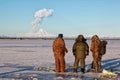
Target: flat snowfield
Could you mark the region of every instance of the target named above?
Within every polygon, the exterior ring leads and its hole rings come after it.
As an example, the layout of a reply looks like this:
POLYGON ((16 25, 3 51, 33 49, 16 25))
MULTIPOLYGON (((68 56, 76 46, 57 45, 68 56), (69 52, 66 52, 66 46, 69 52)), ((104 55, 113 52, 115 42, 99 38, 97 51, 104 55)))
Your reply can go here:
MULTIPOLYGON (((9 80, 14 80, 18 79, 23 80, 27 80, 31 79, 36 80, 93 80, 94 78, 98 79, 96 78, 101 79, 95 75, 97 75, 97 74, 90 72, 90 68, 93 57, 92 59, 92 56, 90 51, 89 56, 86 57, 86 72, 85 74, 81 74, 80 72, 80 68, 77 70, 79 71, 78 74, 73 74, 72 71, 73 71, 72 68, 74 61, 74 57, 72 53, 72 47, 74 43, 74 40, 65 40, 66 46, 68 50, 68 52, 65 56, 66 64, 66 70, 69 71, 64 74, 56 74, 54 71, 55 67, 53 51, 52 50, 52 46, 53 40, 0 40, 0 79, 9 80)), ((117 78, 120 78, 120 40, 107 40, 108 42, 107 47, 107 51, 105 55, 103 55, 102 61, 102 65, 103 69, 109 70, 117 72, 118 76, 117 78)), ((90 40, 87 41, 90 47, 90 40)), ((106 80, 106 78, 108 78, 107 76, 105 79, 106 80)))

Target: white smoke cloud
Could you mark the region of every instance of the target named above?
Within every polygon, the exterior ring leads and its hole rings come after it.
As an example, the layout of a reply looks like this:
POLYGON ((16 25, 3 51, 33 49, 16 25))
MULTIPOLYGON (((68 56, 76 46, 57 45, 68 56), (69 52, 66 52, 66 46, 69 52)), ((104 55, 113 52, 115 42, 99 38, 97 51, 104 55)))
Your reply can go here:
POLYGON ((33 21, 32 22, 32 31, 31 32, 21 33, 17 34, 17 37, 52 37, 56 35, 49 33, 46 31, 40 28, 40 26, 42 22, 44 19, 45 18, 46 18, 52 15, 53 13, 53 9, 47 9, 43 8, 45 9, 41 9, 36 12, 35 13, 34 18, 35 16, 35 20, 33 21))
POLYGON ((44 18, 46 18, 52 15, 54 10, 53 9, 49 9, 43 8, 45 9, 41 9, 35 13, 34 18, 35 16, 35 19, 32 23, 32 30, 34 33, 39 31, 39 27, 41 24, 44 18))

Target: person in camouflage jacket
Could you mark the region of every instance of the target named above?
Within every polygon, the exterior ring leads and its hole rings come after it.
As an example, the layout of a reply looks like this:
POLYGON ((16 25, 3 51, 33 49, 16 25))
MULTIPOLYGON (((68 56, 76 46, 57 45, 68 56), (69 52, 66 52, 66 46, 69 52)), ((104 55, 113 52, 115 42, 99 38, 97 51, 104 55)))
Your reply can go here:
POLYGON ((92 36, 91 46, 90 49, 92 53, 93 59, 92 63, 92 67, 91 67, 93 72, 99 72, 99 55, 101 54, 100 50, 101 52, 101 42, 98 36, 97 35, 93 35, 95 36, 92 36))
POLYGON ((81 69, 81 73, 82 71, 84 74, 85 70, 85 59, 88 54, 89 56, 89 47, 87 43, 86 44, 86 40, 83 35, 78 35, 78 37, 77 37, 72 49, 73 55, 75 56, 74 67, 74 72, 77 72, 77 70, 79 62, 80 62, 81 69))

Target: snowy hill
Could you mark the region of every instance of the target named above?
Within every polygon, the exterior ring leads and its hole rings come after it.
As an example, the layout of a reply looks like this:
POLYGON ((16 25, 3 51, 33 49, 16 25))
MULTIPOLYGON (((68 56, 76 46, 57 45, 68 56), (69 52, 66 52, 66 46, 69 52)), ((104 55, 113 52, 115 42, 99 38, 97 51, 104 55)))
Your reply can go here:
POLYGON ((40 29, 36 32, 21 33, 16 36, 18 37, 54 37, 56 35, 46 32, 48 31, 42 30, 44 29, 40 29))

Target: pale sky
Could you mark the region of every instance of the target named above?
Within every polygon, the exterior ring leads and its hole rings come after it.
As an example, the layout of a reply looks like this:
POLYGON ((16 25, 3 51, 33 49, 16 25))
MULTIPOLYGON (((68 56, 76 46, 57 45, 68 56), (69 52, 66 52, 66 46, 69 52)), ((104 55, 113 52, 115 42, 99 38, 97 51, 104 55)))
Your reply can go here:
POLYGON ((35 12, 45 8, 54 10, 52 16, 45 18, 39 26, 39 28, 41 28, 45 30, 50 33, 57 35, 57 34, 62 33, 66 36, 71 36, 75 35, 82 34, 86 36, 97 34, 101 36, 120 36, 120 0, 0 0, 0 35, 15 35, 19 33, 26 33, 32 31, 32 21, 34 21, 35 17, 34 18, 35 12))

